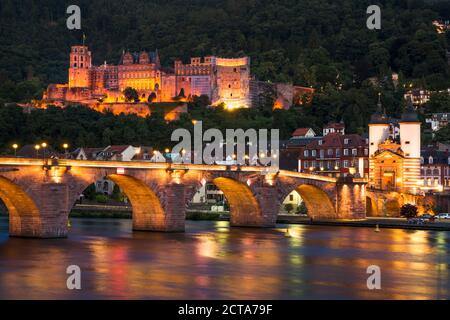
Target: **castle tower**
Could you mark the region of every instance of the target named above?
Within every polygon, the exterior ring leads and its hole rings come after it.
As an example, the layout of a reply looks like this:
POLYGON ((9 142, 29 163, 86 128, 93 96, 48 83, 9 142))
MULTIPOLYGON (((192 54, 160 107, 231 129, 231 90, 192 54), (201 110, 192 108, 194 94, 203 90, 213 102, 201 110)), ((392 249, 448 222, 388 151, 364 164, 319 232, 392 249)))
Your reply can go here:
POLYGON ((377 111, 372 115, 369 124, 369 156, 372 157, 379 147, 379 144, 383 143, 389 136, 390 132, 389 131, 389 123, 388 119, 386 115, 382 109, 381 99, 381 95, 379 95, 379 99, 377 107, 377 111))
POLYGON ((421 132, 421 123, 418 118, 418 116, 414 108, 411 98, 409 98, 404 112, 399 123, 400 127, 400 136, 401 148, 404 153, 405 158, 404 165, 404 182, 403 180, 404 187, 410 191, 415 188, 419 187, 420 175, 421 132))
POLYGON ((227 109, 234 109, 244 107, 249 107, 251 103, 250 98, 250 58, 248 57, 241 58, 228 59, 224 58, 217 58, 215 64, 217 72, 216 74, 217 88, 216 93, 212 99, 214 104, 224 103, 227 109))
POLYGON ((69 88, 86 88, 90 87, 91 83, 90 78, 90 69, 92 66, 92 57, 90 52, 87 46, 81 45, 76 46, 72 46, 70 56, 69 79, 69 88))
POLYGON ((389 136, 389 122, 387 117, 383 110, 381 102, 381 95, 379 95, 379 99, 376 112, 372 115, 368 127, 369 125, 369 185, 373 187, 377 185, 375 164, 375 159, 374 154, 378 151, 380 144, 384 143, 389 136))

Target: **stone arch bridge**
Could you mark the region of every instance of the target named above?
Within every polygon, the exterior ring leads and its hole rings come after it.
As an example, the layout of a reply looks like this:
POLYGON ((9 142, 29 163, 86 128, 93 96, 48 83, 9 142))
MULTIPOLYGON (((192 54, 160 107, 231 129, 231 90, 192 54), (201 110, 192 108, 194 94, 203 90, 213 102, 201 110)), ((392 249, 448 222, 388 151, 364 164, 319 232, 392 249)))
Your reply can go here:
POLYGON ((201 185, 211 181, 223 192, 230 205, 230 226, 255 227, 274 227, 279 208, 284 199, 295 189, 304 199, 310 215, 315 218, 332 219, 355 219, 365 217, 366 203, 365 189, 366 180, 352 178, 340 180, 333 178, 287 171, 272 172, 266 167, 242 166, 197 165, 139 162, 99 161, 44 159, 0 158, 0 197, 9 210, 9 236, 48 238, 66 237, 68 233, 68 216, 78 197, 89 185, 102 178, 107 178, 115 182, 129 198, 132 206, 133 229, 148 231, 184 231, 186 208, 201 185))

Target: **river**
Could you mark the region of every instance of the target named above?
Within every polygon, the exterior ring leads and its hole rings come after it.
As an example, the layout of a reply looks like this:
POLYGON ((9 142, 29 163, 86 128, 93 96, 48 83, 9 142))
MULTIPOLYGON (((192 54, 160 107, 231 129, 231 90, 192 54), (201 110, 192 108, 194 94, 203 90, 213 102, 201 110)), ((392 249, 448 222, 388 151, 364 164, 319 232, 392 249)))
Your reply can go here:
POLYGON ((72 227, 68 238, 48 240, 9 238, 7 217, 0 217, 0 299, 240 299, 450 299, 450 232, 414 231, 395 229, 383 229, 379 232, 366 228, 278 225, 275 229, 230 228, 228 222, 186 221, 186 233, 131 232, 131 220, 95 219, 72 219, 72 227), (66 268, 70 265, 78 265, 81 269, 81 290, 68 290, 66 268), (366 282, 369 276, 366 272, 369 265, 379 266, 381 270, 381 290, 368 290, 366 282))

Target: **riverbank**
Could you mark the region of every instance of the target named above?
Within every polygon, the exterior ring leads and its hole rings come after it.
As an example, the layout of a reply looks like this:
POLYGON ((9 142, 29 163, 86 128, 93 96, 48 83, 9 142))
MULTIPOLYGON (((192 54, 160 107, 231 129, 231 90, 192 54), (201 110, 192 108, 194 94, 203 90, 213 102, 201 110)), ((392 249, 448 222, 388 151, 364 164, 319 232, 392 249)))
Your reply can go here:
MULTIPOLYGON (((127 219, 131 219, 132 215, 131 211, 125 210, 107 210, 91 209, 87 210, 79 209, 75 209, 70 212, 70 217, 75 218, 98 218, 127 219)), ((229 220, 229 215, 225 214, 210 212, 186 212, 186 220, 201 221, 225 221, 229 220)))
POLYGON ((450 231, 450 221, 446 222, 446 221, 423 224, 424 225, 413 224, 409 224, 405 218, 395 218, 369 217, 365 219, 357 220, 315 220, 311 221, 310 218, 306 217, 290 215, 279 215, 277 219, 277 223, 290 224, 310 225, 325 226, 336 226, 355 227, 376 228, 377 224, 380 229, 386 228, 393 229, 422 230, 450 231))

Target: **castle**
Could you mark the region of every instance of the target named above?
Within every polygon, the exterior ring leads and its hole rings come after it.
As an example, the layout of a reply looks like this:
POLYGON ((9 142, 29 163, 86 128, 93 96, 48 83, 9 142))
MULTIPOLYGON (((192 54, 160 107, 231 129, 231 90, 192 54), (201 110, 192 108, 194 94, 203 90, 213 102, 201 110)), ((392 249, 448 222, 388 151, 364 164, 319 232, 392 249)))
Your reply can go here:
POLYGON ((227 109, 245 108, 252 107, 258 99, 259 94, 270 89, 276 94, 274 108, 288 108, 294 104, 301 104, 306 94, 310 100, 314 89, 300 87, 287 84, 276 84, 253 80, 251 74, 249 57, 227 59, 214 56, 201 57, 193 57, 188 65, 179 60, 175 60, 174 68, 162 68, 158 51, 123 52, 118 65, 105 64, 98 66, 93 65, 92 53, 86 45, 77 45, 71 47, 67 84, 50 84, 44 94, 44 100, 55 102, 76 102, 94 106, 98 109, 103 109, 99 104, 125 104, 124 90, 130 86, 138 92, 140 103, 159 102, 188 101, 194 97, 204 95, 208 96, 213 105, 224 104, 227 109))

